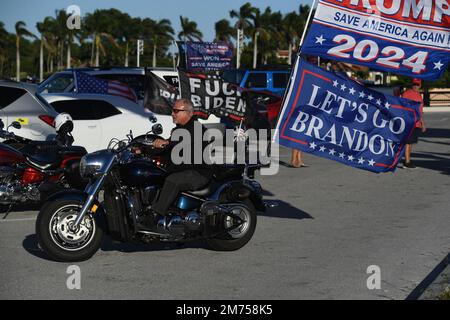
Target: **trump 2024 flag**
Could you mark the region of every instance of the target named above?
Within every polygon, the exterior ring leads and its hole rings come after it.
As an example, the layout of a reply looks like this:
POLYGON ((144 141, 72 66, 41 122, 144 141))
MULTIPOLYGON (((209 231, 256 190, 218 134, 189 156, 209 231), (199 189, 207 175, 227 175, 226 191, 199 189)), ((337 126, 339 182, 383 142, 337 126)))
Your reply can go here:
POLYGON ((375 69, 416 78, 431 80, 439 79, 447 68, 450 61, 450 0, 320 0, 312 26, 302 48, 302 53, 369 67, 375 69))
POLYGON ((377 173, 395 171, 397 164, 403 154, 405 143, 414 130, 415 125, 419 120, 419 103, 409 100, 387 95, 371 90, 348 78, 329 72, 298 59, 294 71, 294 77, 291 82, 278 123, 274 141, 284 146, 296 149, 345 164, 357 168, 377 173))

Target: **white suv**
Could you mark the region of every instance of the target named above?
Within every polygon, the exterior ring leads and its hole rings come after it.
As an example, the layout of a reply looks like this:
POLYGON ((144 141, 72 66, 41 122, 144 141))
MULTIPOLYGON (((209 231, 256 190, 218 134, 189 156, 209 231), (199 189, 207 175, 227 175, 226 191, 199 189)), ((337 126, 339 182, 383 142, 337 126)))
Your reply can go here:
MULTIPOLYGON (((72 133, 76 144, 85 147, 88 152, 93 152, 107 148, 110 141, 114 138, 121 140, 126 138, 127 134, 132 130, 135 137, 145 134, 150 131, 152 124, 149 119, 153 113, 146 111, 139 105, 125 98, 111 95, 62 93, 64 94, 59 94, 45 95, 47 100, 56 111, 70 114, 73 119, 74 125, 74 130, 72 133)), ((163 127, 163 132, 162 137, 169 138, 171 131, 174 127, 172 116, 156 115, 157 120, 163 127)))

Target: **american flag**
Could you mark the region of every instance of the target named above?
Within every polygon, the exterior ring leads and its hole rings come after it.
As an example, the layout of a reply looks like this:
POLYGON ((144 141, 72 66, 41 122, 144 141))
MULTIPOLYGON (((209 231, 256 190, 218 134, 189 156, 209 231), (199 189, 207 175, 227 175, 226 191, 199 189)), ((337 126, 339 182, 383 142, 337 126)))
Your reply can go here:
POLYGON ((75 87, 77 93, 98 94, 105 94, 118 96, 123 97, 137 103, 137 97, 133 89, 132 89, 126 84, 118 81, 110 80, 99 79, 84 72, 74 71, 75 87))

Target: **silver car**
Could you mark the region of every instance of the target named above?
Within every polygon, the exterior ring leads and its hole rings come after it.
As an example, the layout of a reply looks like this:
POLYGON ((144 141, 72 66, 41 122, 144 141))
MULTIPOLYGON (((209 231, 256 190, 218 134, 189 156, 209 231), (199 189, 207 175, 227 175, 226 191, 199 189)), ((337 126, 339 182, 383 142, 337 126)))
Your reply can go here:
POLYGON ((23 125, 21 129, 10 128, 10 132, 13 132, 19 136, 32 140, 39 141, 51 140, 56 134, 54 126, 54 119, 58 114, 37 92, 37 88, 35 85, 6 81, 0 81, 0 118, 7 128, 12 122, 17 121, 23 125))

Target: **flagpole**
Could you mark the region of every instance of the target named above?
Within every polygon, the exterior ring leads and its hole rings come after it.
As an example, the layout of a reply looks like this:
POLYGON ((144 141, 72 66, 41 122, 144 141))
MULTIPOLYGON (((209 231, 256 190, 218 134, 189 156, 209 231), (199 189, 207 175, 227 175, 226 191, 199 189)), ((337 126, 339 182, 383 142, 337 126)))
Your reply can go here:
POLYGON ((312 6, 311 6, 307 21, 305 25, 305 27, 303 31, 302 37, 300 41, 299 48, 300 46, 299 55, 301 51, 301 50, 308 27, 311 20, 312 14, 314 9, 316 5, 317 0, 313 0, 312 6))
POLYGON ((283 97, 282 104, 283 108, 279 114, 278 113, 277 124, 275 131, 272 142, 276 143, 278 141, 275 141, 276 138, 279 131, 279 121, 285 113, 286 109, 285 103, 292 82, 292 78, 294 73, 294 71, 297 67, 298 61, 300 58, 302 47, 307 30, 312 17, 312 14, 316 5, 317 0, 313 0, 305 27, 303 31, 302 37, 299 44, 299 50, 296 57, 296 62, 295 60, 294 66, 291 70, 291 72, 288 84, 283 97))

